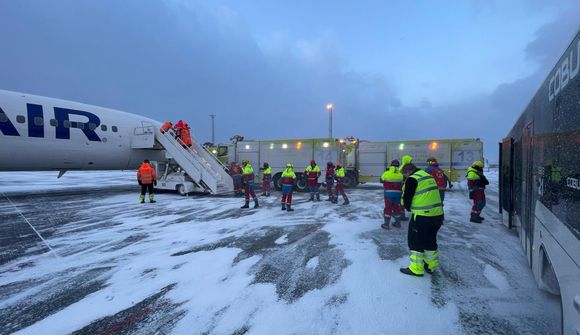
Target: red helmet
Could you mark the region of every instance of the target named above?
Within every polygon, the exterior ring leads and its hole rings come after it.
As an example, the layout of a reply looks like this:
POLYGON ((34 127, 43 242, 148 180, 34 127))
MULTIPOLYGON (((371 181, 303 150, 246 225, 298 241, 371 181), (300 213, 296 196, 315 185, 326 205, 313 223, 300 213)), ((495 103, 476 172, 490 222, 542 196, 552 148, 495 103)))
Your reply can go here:
POLYGON ((392 165, 390 166, 394 166, 398 167, 400 166, 400 162, 399 161, 395 159, 396 160, 392 160, 390 164, 392 165))
POLYGON ((327 167, 334 167, 334 164, 331 162, 327 162, 327 167))

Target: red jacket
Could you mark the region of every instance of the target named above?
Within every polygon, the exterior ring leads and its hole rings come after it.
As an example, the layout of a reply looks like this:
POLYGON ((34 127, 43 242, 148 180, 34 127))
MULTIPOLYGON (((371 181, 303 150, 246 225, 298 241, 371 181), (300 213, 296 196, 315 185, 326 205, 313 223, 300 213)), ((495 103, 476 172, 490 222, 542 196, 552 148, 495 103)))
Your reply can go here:
POLYGON ((334 180, 335 175, 335 171, 334 167, 328 167, 326 171, 325 178, 327 183, 328 182, 333 182, 334 180))

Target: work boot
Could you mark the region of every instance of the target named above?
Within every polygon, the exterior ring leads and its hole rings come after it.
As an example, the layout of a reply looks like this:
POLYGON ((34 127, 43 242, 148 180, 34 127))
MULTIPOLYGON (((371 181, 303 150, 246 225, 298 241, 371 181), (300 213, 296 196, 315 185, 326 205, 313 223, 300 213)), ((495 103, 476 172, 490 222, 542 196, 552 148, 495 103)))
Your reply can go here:
POLYGON ((401 224, 399 220, 398 222, 397 220, 393 223, 393 227, 400 228, 401 228, 401 224))
POLYGON ((149 200, 150 203, 154 203, 157 201, 154 200, 154 196, 152 195, 150 195, 149 200))
POLYGON ((347 199, 345 199, 343 203, 343 205, 349 205, 350 203, 351 202, 347 199))
POLYGON ((244 205, 239 208, 246 209, 244 208, 249 208, 249 202, 247 201, 246 200, 245 205, 244 205))
POLYGON ((482 221, 486 219, 479 214, 477 214, 477 217, 482 221))
POLYGON ((157 202, 156 201, 152 199, 148 202, 153 203, 157 202))
POLYGON ((145 196, 144 195, 140 195, 139 200, 140 198, 140 203, 145 203, 145 196))
POLYGON ((424 268, 425 272, 429 274, 433 274, 434 272, 434 270, 431 270, 426 262, 425 264, 424 262, 424 268))
POLYGON ((287 210, 288 212, 293 211, 295 210, 293 209, 292 209, 290 204, 287 205, 287 210))
POLYGON ((409 221, 409 218, 404 215, 402 215, 400 219, 402 221, 409 221))
POLYGON ((422 274, 416 274, 409 269, 410 268, 400 268, 400 272, 404 274, 414 276, 421 277, 424 275, 422 274))
POLYGON ((254 201, 254 208, 258 208, 259 206, 259 204, 257 198, 255 198, 254 201))
POLYGON ((314 196, 312 195, 308 201, 310 201, 308 202, 314 201, 314 196))
POLYGON ((390 227, 388 223, 383 223, 385 224, 381 224, 381 228, 388 230, 390 229, 390 227))
POLYGON ((319 201, 321 201, 320 196, 320 194, 317 194, 316 197, 317 201, 321 202, 319 201))
POLYGON ((482 220, 479 218, 477 214, 472 214, 470 220, 470 222, 477 223, 482 223, 482 220))
POLYGON ((282 204, 282 210, 286 210, 286 205, 284 204, 282 204))

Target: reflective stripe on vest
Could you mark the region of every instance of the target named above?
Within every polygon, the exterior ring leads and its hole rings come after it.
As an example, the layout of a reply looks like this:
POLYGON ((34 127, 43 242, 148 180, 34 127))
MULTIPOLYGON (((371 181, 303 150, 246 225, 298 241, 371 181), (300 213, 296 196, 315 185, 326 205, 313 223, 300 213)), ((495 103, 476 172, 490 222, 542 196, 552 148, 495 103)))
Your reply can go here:
POLYGON ((443 215, 443 209, 440 194, 435 179, 428 173, 422 170, 419 170, 409 177, 416 179, 418 184, 417 185, 416 191, 413 197, 411 207, 411 212, 416 215, 427 216, 436 216, 443 215))

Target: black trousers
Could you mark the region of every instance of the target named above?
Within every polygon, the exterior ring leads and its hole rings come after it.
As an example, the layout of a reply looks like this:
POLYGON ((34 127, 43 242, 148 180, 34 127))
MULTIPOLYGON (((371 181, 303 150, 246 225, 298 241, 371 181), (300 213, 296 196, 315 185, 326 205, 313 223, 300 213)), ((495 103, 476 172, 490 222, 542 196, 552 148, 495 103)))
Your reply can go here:
POLYGON ((146 192, 149 192, 149 194, 153 194, 154 189, 154 185, 152 183, 150 184, 141 184, 141 195, 145 196, 146 192))
POLYGON ((443 222, 443 215, 439 216, 431 217, 415 215, 412 214, 409 224, 408 237, 408 243, 409 249, 414 251, 423 252, 426 250, 438 250, 437 239, 437 234, 443 222))

